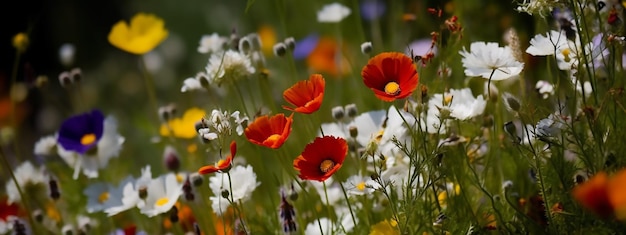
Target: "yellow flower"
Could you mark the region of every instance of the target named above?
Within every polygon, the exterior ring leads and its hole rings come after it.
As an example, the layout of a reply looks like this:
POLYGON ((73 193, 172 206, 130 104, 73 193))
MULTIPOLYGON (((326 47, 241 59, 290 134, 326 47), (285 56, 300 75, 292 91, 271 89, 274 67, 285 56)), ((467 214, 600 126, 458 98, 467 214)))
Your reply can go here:
POLYGON ((170 128, 174 136, 180 138, 190 139, 196 137, 198 134, 195 128, 195 123, 201 120, 206 114, 204 110, 197 108, 190 108, 184 113, 182 118, 176 118, 169 120, 167 124, 162 124, 160 128, 160 134, 163 136, 170 136, 170 128))
POLYGON ((162 42, 168 35, 168 31, 164 27, 164 21, 152 14, 138 13, 130 20, 130 26, 123 20, 116 23, 112 28, 108 36, 108 41, 116 47, 127 52, 140 55, 149 52, 162 42))
POLYGON ((20 53, 25 51, 27 48, 29 43, 29 39, 27 34, 22 32, 20 32, 13 37, 12 42, 13 47, 15 47, 20 53))
POLYGON ((267 25, 264 25, 259 28, 258 32, 257 32, 262 43, 261 48, 264 53, 269 55, 273 53, 273 48, 274 44, 276 44, 277 40, 275 31, 271 26, 267 25))
POLYGON ((397 227, 398 223, 394 220, 384 220, 372 226, 369 235, 398 235, 400 234, 398 229, 397 227))

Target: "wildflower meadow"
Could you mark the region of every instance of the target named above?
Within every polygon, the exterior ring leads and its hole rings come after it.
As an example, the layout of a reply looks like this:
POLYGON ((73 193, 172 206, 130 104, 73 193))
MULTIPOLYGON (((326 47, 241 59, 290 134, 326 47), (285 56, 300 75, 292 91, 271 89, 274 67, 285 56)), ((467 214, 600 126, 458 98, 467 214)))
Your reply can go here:
POLYGON ((12 19, 3 25, 0 96, 0 234, 72 235, 85 234, 291 234, 367 234, 371 235, 458 234, 626 234, 626 154, 626 104, 625 85, 626 1, 608 0, 350 0, 114 1, 96 2, 71 0, 57 3, 26 1, 4 9, 12 19))

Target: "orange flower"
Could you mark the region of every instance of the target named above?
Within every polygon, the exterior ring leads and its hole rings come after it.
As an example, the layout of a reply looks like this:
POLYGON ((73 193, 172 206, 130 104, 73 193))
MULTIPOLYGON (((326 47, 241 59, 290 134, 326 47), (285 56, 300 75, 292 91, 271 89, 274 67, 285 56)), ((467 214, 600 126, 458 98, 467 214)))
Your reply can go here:
POLYGON ((416 89, 418 82, 418 75, 412 59, 402 53, 394 52, 384 52, 386 53, 381 53, 370 59, 368 63, 362 70, 362 77, 365 84, 368 87, 375 93, 376 97, 384 101, 390 102, 396 99, 400 99, 408 97, 416 89))
POLYGON ((588 181, 578 186, 572 191, 574 198, 580 202, 583 206, 600 216, 605 218, 613 214, 614 209, 609 199, 608 188, 609 184, 609 180, 606 173, 600 172, 588 181))
POLYGON ((346 58, 342 56, 340 57, 337 55, 341 55, 339 45, 333 38, 327 37, 321 37, 316 46, 307 58, 307 64, 313 71, 327 73, 334 76, 344 75, 350 73, 350 68, 349 63, 346 58))
POLYGON ((282 145, 288 137, 291 131, 291 127, 293 120, 293 113, 288 117, 281 113, 271 117, 268 117, 267 115, 256 118, 245 130, 245 135, 249 141, 255 144, 276 149, 282 146, 282 145))
POLYGON ((309 80, 301 81, 298 82, 283 92, 283 96, 285 100, 296 107, 294 108, 283 106, 283 108, 292 111, 306 114, 310 114, 318 110, 320 107, 324 96, 325 82, 324 78, 319 74, 314 74, 310 76, 309 80))
POLYGON ((622 169, 622 170, 612 177, 608 184, 607 188, 609 200, 614 210, 615 214, 617 218, 622 220, 626 219, 626 187, 622 186, 626 183, 626 169, 622 169))
POLYGON ((202 175, 214 173, 218 171, 223 172, 227 172, 231 167, 232 160, 236 153, 236 142, 232 141, 230 145, 230 149, 231 153, 224 159, 219 160, 215 165, 209 165, 201 167, 198 171, 198 173, 202 175))
POLYGON ((342 138, 331 136, 325 136, 323 137, 318 137, 311 143, 307 145, 301 155, 294 160, 294 167, 299 173, 299 177, 304 180, 311 180, 324 181, 335 173, 341 166, 347 153, 348 147, 347 142, 342 138))

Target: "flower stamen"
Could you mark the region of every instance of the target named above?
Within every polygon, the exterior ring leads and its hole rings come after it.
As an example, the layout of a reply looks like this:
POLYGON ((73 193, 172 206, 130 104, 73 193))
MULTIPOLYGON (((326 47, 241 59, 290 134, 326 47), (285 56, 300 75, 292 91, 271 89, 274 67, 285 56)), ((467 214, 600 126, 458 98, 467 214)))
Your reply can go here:
POLYGON ((401 91, 400 86, 397 82, 391 81, 385 85, 384 90, 386 94, 396 96, 394 95, 399 95, 401 91))
POLYGON ((328 171, 334 167, 335 163, 335 162, 329 159, 325 159, 327 160, 322 161, 320 165, 320 169, 323 173, 327 173, 328 171))
POLYGON ((96 140, 96 135, 93 133, 89 133, 84 135, 83 136, 80 141, 82 145, 88 145, 93 144, 96 140))

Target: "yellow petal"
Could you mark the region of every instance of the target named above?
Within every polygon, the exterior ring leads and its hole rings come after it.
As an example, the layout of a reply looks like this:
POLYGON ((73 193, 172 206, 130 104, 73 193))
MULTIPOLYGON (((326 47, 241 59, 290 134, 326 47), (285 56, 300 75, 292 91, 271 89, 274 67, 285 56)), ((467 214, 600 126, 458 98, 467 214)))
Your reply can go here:
POLYGON ((130 26, 125 21, 120 21, 114 25, 108 37, 109 42, 120 49, 135 54, 144 54, 152 50, 162 42, 168 36, 168 32, 164 27, 164 21, 152 14, 138 13, 131 19, 130 26))
MULTIPOLYGON (((168 122, 169 127, 172 131, 174 136, 180 138, 190 139, 195 137, 198 135, 195 127, 195 123, 203 118, 206 114, 204 110, 197 108, 189 108, 184 114, 182 118, 174 118, 168 122)), ((162 124, 160 130, 160 134, 163 136, 169 136, 170 132, 167 125, 162 124)))

